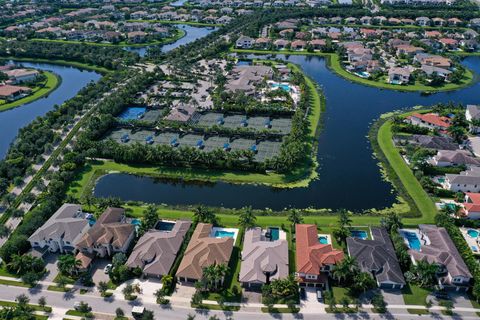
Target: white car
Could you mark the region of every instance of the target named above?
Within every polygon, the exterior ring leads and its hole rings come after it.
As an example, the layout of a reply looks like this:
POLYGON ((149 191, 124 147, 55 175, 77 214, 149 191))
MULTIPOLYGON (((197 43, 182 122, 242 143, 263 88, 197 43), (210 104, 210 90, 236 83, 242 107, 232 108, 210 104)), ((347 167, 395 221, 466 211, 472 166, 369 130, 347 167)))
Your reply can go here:
POLYGON ((104 269, 104 273, 107 274, 110 272, 113 266, 112 264, 107 264, 104 269))

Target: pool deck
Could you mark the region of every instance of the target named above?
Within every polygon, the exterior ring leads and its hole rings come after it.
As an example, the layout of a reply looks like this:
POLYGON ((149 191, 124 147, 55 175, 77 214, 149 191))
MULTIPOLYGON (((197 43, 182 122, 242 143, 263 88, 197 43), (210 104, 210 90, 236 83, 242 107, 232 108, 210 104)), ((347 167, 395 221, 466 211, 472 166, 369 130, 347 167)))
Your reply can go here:
POLYGON ((459 228, 463 236, 467 243, 473 254, 478 255, 480 255, 480 237, 474 238, 467 234, 468 230, 474 230, 480 233, 480 229, 459 227, 461 228, 459 228), (472 248, 474 247, 478 249, 476 251, 472 248))
POLYGON ((419 229, 401 229, 400 228, 399 233, 404 239, 404 241, 408 248, 413 250, 415 249, 410 248, 410 245, 406 235, 407 232, 415 233, 415 234, 420 242, 421 246, 422 246, 426 245, 427 247, 430 243, 430 241, 426 236, 422 236, 422 235, 419 229))

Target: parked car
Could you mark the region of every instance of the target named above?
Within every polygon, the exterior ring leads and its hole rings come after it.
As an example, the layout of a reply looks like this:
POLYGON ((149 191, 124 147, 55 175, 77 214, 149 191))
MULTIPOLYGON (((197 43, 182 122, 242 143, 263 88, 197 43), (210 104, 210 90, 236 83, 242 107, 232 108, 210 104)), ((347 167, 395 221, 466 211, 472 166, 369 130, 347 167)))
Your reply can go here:
POLYGON ((317 300, 318 302, 322 302, 323 300, 322 291, 319 289, 318 288, 316 292, 317 300))
POLYGON ((140 318, 144 315, 145 309, 144 307, 140 306, 134 306, 131 311, 132 315, 135 319, 139 319, 140 318))
POLYGON ((110 272, 113 266, 112 264, 107 264, 104 269, 104 273, 107 274, 110 272))

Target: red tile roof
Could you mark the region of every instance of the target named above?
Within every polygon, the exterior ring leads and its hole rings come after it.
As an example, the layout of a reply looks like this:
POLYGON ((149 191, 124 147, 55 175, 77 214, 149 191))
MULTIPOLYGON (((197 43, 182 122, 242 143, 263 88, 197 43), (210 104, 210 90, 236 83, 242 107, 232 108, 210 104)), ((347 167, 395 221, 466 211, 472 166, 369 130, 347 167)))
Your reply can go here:
POLYGON ((344 258, 344 253, 340 250, 334 249, 331 244, 320 244, 318 238, 317 229, 316 225, 310 224, 296 224, 296 270, 298 273, 315 274, 320 274, 320 269, 325 265, 333 265, 340 261, 344 258))
POLYGON ((450 122, 449 124, 450 119, 447 117, 440 116, 432 113, 423 114, 415 113, 410 116, 410 117, 414 117, 419 119, 427 123, 437 126, 447 128, 450 126, 450 122))

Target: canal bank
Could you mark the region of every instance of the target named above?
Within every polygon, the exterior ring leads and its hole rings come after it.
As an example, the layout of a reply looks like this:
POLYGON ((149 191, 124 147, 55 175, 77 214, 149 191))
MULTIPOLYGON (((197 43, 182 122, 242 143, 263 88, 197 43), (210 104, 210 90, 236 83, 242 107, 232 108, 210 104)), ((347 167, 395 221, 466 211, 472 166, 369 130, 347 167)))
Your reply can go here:
MULTIPOLYGON (((95 189, 95 196, 105 197, 112 196, 128 200, 162 203, 169 205, 202 203, 212 206, 231 208, 252 205, 257 208, 270 208, 280 210, 291 207, 304 208, 328 208, 335 209, 344 208, 354 211, 388 208, 398 201, 391 184, 382 177, 377 160, 373 158, 373 152, 367 136, 372 122, 384 113, 417 105, 431 105, 439 102, 478 103, 480 88, 478 83, 458 91, 451 91, 425 96, 417 92, 413 93, 382 90, 350 82, 332 72, 321 57, 292 55, 292 56, 276 56, 301 67, 307 75, 318 83, 325 94, 327 105, 322 122, 322 132, 318 138, 318 146, 317 157, 319 165, 317 172, 320 178, 310 183, 308 187, 283 190, 263 186, 245 185, 234 185, 222 182, 211 184, 197 185, 180 180, 165 182, 153 178, 119 174, 108 175, 99 180, 95 189)), ((475 72, 480 74, 480 57, 468 57, 463 62, 465 66, 475 72)), ((267 56, 251 56, 251 58, 267 59, 267 56)))

